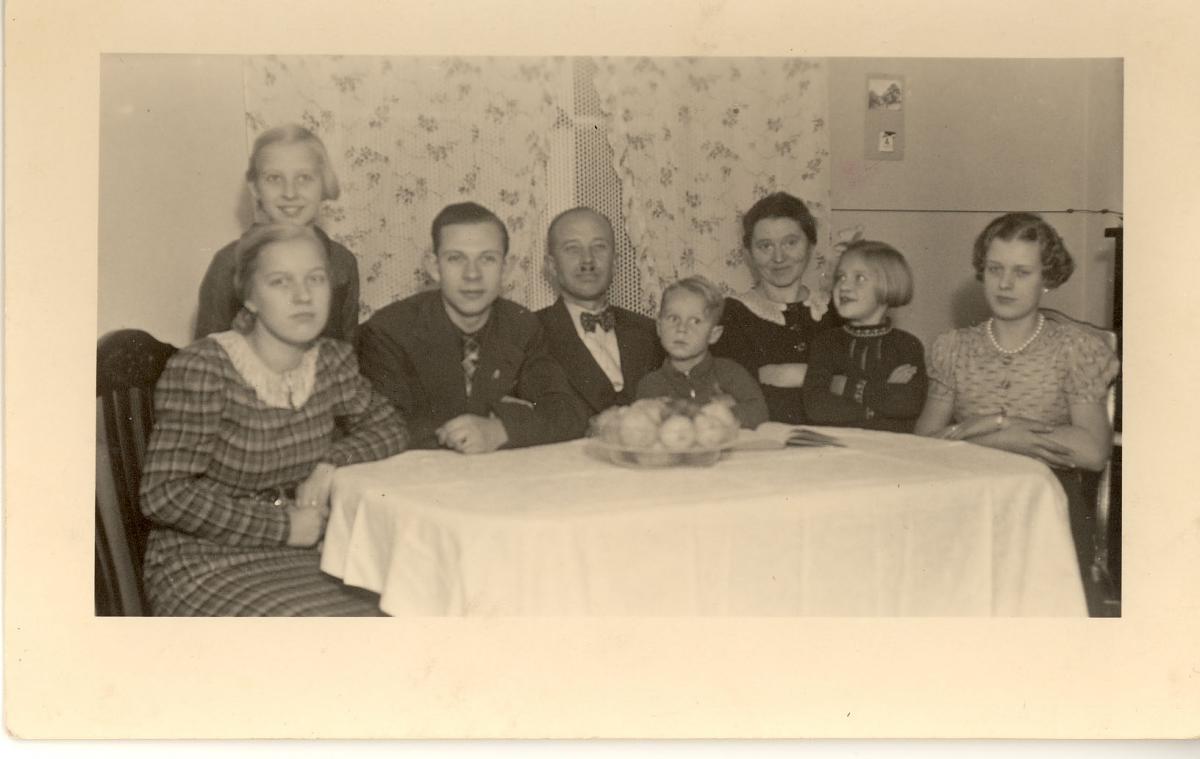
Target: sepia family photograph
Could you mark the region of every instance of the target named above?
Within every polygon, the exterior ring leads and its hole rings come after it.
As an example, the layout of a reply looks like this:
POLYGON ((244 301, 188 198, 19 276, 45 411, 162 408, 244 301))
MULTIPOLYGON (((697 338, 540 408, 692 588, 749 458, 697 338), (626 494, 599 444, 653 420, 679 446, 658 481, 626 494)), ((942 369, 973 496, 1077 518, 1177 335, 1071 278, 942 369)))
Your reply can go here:
POLYGON ((1192 500, 1190 299, 1185 298, 1191 168, 1183 7, 1043 9, 978 5, 969 15, 894 8, 886 35, 865 8, 823 13, 770 0, 746 10, 671 0, 656 9, 481 1, 451 8, 255 3, 11 3, 6 24, 6 198, 5 709, 8 734, 24 739, 903 738, 1121 738, 1194 735, 1197 514, 1192 500))
POLYGON ((111 54, 101 58, 98 376, 96 614, 490 616, 1120 616, 1119 419, 1123 73, 1121 60, 576 57, 193 56, 111 54), (859 148, 872 111, 905 103, 907 152, 899 162, 869 161, 859 148))

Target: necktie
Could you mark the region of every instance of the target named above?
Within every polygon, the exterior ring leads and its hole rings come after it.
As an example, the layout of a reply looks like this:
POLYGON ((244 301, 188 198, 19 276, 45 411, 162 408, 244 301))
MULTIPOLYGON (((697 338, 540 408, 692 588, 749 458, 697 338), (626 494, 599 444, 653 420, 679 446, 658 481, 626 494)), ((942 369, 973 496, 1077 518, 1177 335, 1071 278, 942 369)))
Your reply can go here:
POLYGON ((611 309, 607 308, 597 314, 593 314, 585 311, 580 314, 581 325, 586 332, 594 332, 597 326, 601 327, 606 332, 610 331, 614 328, 615 318, 611 309))
POLYGON ((466 393, 468 397, 472 394, 472 381, 480 359, 481 347, 476 335, 463 335, 463 358, 461 363, 464 373, 466 393))

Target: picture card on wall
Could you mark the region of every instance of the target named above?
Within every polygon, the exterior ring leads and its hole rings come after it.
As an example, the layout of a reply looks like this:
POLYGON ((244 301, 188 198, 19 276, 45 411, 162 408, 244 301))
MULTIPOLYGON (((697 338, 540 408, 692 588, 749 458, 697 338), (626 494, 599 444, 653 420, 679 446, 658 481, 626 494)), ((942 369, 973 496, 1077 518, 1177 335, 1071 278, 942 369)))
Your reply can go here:
POLYGON ((866 78, 867 92, 865 114, 865 160, 902 160, 904 155, 904 112, 907 93, 904 76, 881 74, 869 74, 866 78))

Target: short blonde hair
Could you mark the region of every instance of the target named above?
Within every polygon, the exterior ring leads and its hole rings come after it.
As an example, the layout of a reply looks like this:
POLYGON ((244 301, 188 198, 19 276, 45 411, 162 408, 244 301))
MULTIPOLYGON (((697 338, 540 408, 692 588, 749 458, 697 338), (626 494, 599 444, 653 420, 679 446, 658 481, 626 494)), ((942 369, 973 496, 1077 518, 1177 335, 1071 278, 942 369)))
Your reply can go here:
POLYGON ((713 318, 714 323, 720 323, 724 310, 725 297, 719 287, 703 276, 694 275, 679 280, 667 286, 663 291, 660 304, 660 317, 670 295, 679 291, 685 291, 698 295, 703 301, 705 314, 713 318))
POLYGON ((265 131, 256 138, 250 157, 245 179, 253 185, 258 179, 258 161, 263 150, 272 145, 279 144, 303 144, 309 147, 317 159, 322 185, 322 200, 336 200, 340 195, 340 183, 332 167, 327 150, 321 139, 308 129, 296 124, 286 124, 265 131))
POLYGON ((876 273, 876 300, 890 307, 902 306, 911 302, 913 291, 913 279, 910 267, 901 253, 891 246, 883 242, 867 240, 859 240, 849 244, 843 251, 839 260, 839 264, 850 256, 857 256, 871 269, 876 273))

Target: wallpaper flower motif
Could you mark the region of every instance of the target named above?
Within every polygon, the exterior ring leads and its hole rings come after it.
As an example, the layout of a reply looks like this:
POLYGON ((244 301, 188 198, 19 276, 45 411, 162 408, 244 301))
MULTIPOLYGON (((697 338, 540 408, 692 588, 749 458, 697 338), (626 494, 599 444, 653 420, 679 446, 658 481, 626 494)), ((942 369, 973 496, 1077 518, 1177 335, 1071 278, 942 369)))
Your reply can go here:
POLYGON ((431 250, 430 225, 438 210, 451 203, 474 199, 497 213, 509 226, 511 263, 504 295, 525 303, 528 288, 538 287, 547 216, 547 167, 558 94, 571 80, 570 62, 563 58, 271 57, 247 57, 243 67, 248 141, 272 126, 295 121, 314 131, 325 142, 343 189, 339 199, 325 204, 319 224, 358 256, 362 289, 363 319, 376 309, 431 285, 421 263, 424 254, 431 250))
MULTIPOLYGON (((269 127, 297 121, 324 139, 342 186, 340 199, 326 203, 319 223, 359 257, 364 319, 374 310, 431 285, 422 258, 431 248, 430 223, 446 204, 472 199, 494 210, 509 226, 511 264, 504 295, 533 307, 552 297, 542 273, 545 229, 553 213, 577 204, 563 180, 578 157, 571 138, 572 60, 564 58, 273 56, 244 59, 247 142, 269 127)), ((756 198, 782 188, 806 200, 819 222, 819 240, 807 283, 822 287, 829 241, 825 70, 823 63, 796 59, 600 59, 595 78, 630 238, 637 252, 641 286, 640 310, 653 314, 663 285, 678 277, 701 272, 732 292, 746 289, 753 281, 740 249, 740 215, 756 198)))
POLYGON ((754 283, 742 251, 740 217, 759 197, 782 189, 804 200, 818 221, 818 243, 805 280, 810 288, 828 290, 828 271, 832 266, 829 226, 829 147, 826 127, 827 79, 824 62, 803 59, 615 58, 597 60, 596 88, 604 110, 616 170, 621 179, 627 229, 639 258, 643 296, 652 308, 666 283, 694 273, 709 277, 728 292, 742 292, 754 283))

